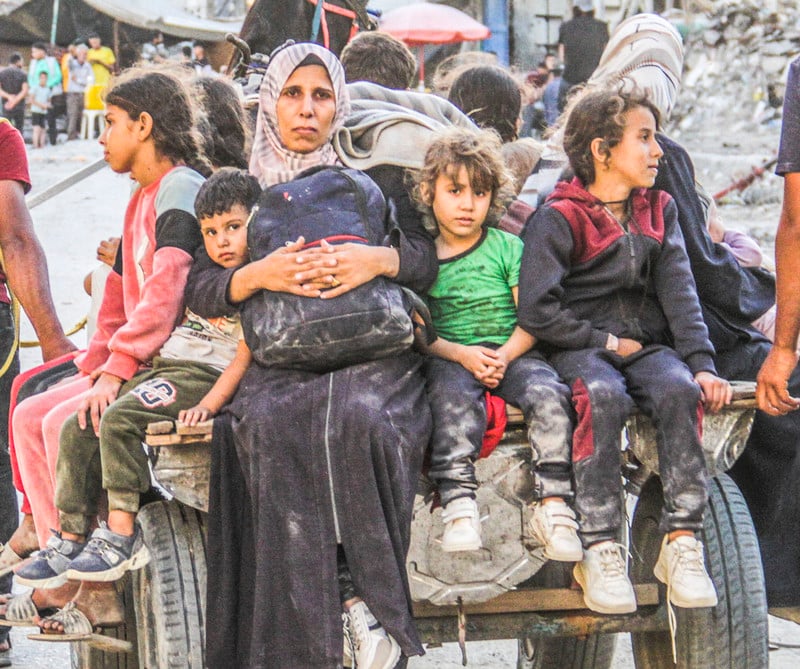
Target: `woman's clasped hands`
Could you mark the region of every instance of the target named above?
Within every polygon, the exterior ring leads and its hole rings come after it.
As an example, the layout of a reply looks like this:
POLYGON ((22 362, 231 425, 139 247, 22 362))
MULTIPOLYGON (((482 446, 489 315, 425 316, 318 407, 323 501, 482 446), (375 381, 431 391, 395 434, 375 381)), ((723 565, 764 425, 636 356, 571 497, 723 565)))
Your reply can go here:
POLYGON ((259 260, 251 263, 242 268, 251 278, 254 288, 290 293, 307 297, 333 298, 366 283, 379 275, 395 276, 399 268, 399 255, 395 249, 354 243, 332 245, 322 239, 319 246, 304 248, 306 242, 302 236, 259 260))

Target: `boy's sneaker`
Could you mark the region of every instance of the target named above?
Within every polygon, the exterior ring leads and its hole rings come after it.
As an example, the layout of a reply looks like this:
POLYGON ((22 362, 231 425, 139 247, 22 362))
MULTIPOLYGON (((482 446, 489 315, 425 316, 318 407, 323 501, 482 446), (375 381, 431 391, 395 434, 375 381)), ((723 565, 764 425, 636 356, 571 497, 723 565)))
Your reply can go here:
POLYGON ((142 539, 140 527, 136 524, 134 535, 129 537, 114 532, 108 529, 106 523, 101 522, 100 527, 94 530, 85 547, 78 557, 72 560, 66 572, 67 579, 98 582, 110 582, 118 580, 126 571, 140 569, 150 561, 150 554, 142 539))
POLYGON ((668 598, 673 605, 684 608, 716 607, 718 600, 715 588, 705 568, 703 544, 694 537, 685 535, 670 541, 665 535, 660 553, 653 572, 657 579, 667 585, 668 598))
POLYGON ((442 520, 445 525, 441 547, 444 552, 453 552, 479 550, 482 546, 480 531, 480 519, 476 500, 470 497, 460 497, 450 502, 442 511, 442 520), (465 518, 470 522, 454 522, 465 518))
POLYGON ((352 652, 355 666, 359 669, 392 669, 400 659, 401 651, 398 643, 385 630, 375 618, 364 601, 355 604, 348 610, 347 615, 349 622, 349 633, 352 640, 352 652))
POLYGON ((56 588, 66 583, 68 579, 67 572, 72 560, 80 554, 86 545, 86 542, 78 542, 62 538, 61 533, 51 529, 52 535, 48 541, 45 548, 39 551, 29 560, 23 563, 15 572, 16 582, 22 585, 37 588, 56 588))
POLYGON ((575 565, 573 572, 575 578, 583 590, 585 604, 590 610, 607 614, 622 614, 634 612, 637 607, 634 591, 626 571, 626 566, 617 544, 611 541, 604 541, 593 545, 584 551, 583 560, 575 565))
POLYGON ((562 500, 536 504, 533 509, 533 514, 529 522, 529 529, 536 540, 544 546, 544 556, 551 560, 567 562, 580 562, 583 558, 583 548, 577 533, 578 526, 575 512, 562 500))

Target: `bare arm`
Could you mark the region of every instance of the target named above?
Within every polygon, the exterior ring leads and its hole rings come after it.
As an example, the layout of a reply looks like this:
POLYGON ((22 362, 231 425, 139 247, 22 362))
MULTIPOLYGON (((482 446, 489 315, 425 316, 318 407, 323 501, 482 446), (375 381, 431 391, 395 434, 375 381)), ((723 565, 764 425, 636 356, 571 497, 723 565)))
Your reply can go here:
POLYGON ((24 101, 28 93, 29 89, 27 82, 23 82, 20 92, 15 96, 9 96, 7 106, 6 104, 6 109, 10 110, 14 108, 19 103, 24 101))
MULTIPOLYGON (((536 341, 535 337, 518 326, 517 325, 508 340, 500 347, 499 352, 506 365, 517 358, 526 353, 535 345, 536 341)), ((519 298, 519 286, 513 286, 511 290, 515 306, 518 306, 519 298)))
POLYGON ((4 257, 4 266, 10 288, 19 300, 33 326, 41 345, 43 360, 47 361, 76 349, 64 334, 57 317, 50 290, 46 258, 33 228, 33 224, 25 204, 22 184, 16 181, 2 180, 0 184, 0 244, 4 257))
POLYGON ((758 375, 757 398, 761 409, 770 414, 779 415, 800 407, 800 399, 790 397, 787 386, 788 380, 798 361, 796 350, 800 323, 800 173, 787 173, 784 178, 784 196, 782 212, 776 236, 777 312, 774 344, 758 375))
POLYGON ((202 398, 197 406, 180 412, 179 419, 188 425, 194 425, 216 415, 233 397, 245 372, 249 366, 252 359, 251 353, 243 339, 239 343, 235 358, 226 368, 206 395, 202 398))
POLYGON ((518 326, 517 325, 508 340, 498 350, 502 360, 506 365, 529 351, 535 345, 536 341, 535 337, 518 326))

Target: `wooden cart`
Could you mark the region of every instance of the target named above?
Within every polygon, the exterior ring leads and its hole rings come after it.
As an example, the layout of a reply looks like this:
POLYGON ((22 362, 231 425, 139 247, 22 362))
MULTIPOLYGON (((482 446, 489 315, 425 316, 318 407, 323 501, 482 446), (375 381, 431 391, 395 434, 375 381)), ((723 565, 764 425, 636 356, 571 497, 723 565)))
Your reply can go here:
MULTIPOLYGON (((508 428, 499 447, 490 457, 477 463, 484 550, 449 555, 440 551, 441 510, 431 511, 425 500, 429 485, 422 480, 416 504, 408 566, 417 626, 425 643, 432 645, 461 640, 518 639, 518 668, 559 669, 607 669, 612 666, 615 633, 630 633, 637 668, 674 667, 663 588, 651 573, 660 548, 659 522, 662 499, 652 423, 639 413, 630 418, 621 439, 627 493, 624 500, 631 517, 629 542, 630 572, 640 607, 631 615, 598 615, 585 608, 580 590, 572 588, 571 565, 546 561, 527 529, 531 488, 530 454, 520 413, 510 407, 508 428)), ((119 634, 132 642, 135 650, 128 654, 109 653, 83 644, 74 644, 73 665, 82 668, 204 669, 205 588, 207 579, 204 526, 208 500, 210 423, 194 428, 153 423, 147 439, 155 479, 174 499, 146 505, 138 517, 153 559, 146 567, 129 575, 125 590, 129 621, 119 634)), ((678 667, 690 669, 767 669, 767 610, 758 544, 749 514, 739 489, 725 474, 743 450, 755 411, 754 384, 736 384, 734 404, 718 414, 704 417, 703 442, 708 466, 713 475, 703 534, 709 568, 720 598, 716 609, 676 610, 678 667)))

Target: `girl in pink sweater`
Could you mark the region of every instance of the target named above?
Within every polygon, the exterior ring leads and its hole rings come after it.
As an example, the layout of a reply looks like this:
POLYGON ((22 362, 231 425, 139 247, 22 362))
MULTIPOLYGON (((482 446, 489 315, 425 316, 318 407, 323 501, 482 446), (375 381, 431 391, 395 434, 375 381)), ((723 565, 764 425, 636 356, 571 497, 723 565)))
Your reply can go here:
MULTIPOLYGON (((106 160, 116 173, 129 173, 137 185, 126 211, 121 245, 106 286, 97 326, 86 351, 75 359, 79 373, 45 392, 23 401, 13 412, 12 427, 20 475, 31 510, 8 544, 21 559, 40 546, 49 551, 62 544, 54 501, 54 481, 60 429, 65 419, 77 411, 80 425, 91 425, 97 434, 101 414, 117 397, 121 386, 148 365, 183 315, 183 290, 195 250, 202 240, 194 214, 194 198, 209 169, 200 151, 191 104, 182 84, 174 77, 162 72, 133 70, 118 78, 106 96, 106 127, 100 138, 106 160)), ((35 591, 33 601, 36 607, 61 605, 70 599, 78 586, 71 584, 47 591, 35 591)), ((7 617, 13 619, 17 607, 8 606, 7 617)))

